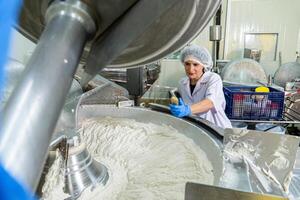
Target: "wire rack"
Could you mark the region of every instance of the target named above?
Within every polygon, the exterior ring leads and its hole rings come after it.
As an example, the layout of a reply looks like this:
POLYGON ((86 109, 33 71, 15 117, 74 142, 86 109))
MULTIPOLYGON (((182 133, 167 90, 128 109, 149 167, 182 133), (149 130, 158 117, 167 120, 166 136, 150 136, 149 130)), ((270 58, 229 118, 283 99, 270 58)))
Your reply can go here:
POLYGON ((293 109, 286 106, 285 107, 285 111, 283 112, 282 119, 278 120, 244 120, 234 119, 230 119, 231 121, 240 122, 244 122, 261 123, 269 123, 286 124, 300 124, 300 111, 296 110, 293 109))

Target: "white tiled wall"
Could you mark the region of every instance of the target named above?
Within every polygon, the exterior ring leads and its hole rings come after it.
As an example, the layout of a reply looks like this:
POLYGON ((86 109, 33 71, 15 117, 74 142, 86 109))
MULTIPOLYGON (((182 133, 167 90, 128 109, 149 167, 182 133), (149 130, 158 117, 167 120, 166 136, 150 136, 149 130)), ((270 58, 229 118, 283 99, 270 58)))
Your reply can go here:
MULTIPOLYGON (((295 60, 295 52, 300 50, 300 0, 228 0, 228 5, 226 25, 226 35, 224 53, 224 59, 237 59, 243 57, 244 41, 244 33, 248 32, 265 33, 279 33, 278 44, 278 52, 282 52, 282 59, 283 63, 290 62, 295 60)), ((277 57, 277 61, 273 62, 271 61, 262 63, 268 74, 273 74, 278 67, 278 55, 277 57)))
MULTIPOLYGON (((170 59, 162 59, 161 62, 161 71, 158 81, 157 79, 157 84, 160 85, 172 87, 177 87, 178 85, 179 80, 183 77, 185 77, 185 71, 183 66, 180 60, 170 59)), ((213 21, 212 19, 209 23, 197 37, 190 43, 195 44, 196 44, 204 47, 208 49, 211 54, 212 52, 212 44, 213 44, 209 39, 209 26, 211 26, 213 21)))
POLYGON ((159 77, 158 81, 157 79, 157 84, 165 86, 173 87, 177 87, 178 85, 179 80, 183 77, 185 77, 185 72, 184 67, 180 61, 178 60, 167 59, 163 59, 161 62, 161 71, 159 77))
POLYGON ((206 48, 212 53, 212 48, 213 44, 210 40, 209 42, 209 28, 212 24, 213 26, 213 20, 211 20, 208 24, 203 30, 192 42, 194 44, 196 44, 202 46, 206 48))

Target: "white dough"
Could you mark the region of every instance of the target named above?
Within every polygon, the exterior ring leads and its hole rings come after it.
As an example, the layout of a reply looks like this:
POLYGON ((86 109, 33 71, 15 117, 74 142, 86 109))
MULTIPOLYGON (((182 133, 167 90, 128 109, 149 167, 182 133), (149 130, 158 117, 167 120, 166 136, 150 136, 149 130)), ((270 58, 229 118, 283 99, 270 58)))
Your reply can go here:
MULTIPOLYGON (((91 192, 89 188, 84 191, 79 199, 104 199, 108 200, 112 199, 131 200, 138 199, 149 200, 156 199, 161 200, 168 199, 172 200, 177 199, 184 200, 184 195, 185 183, 188 181, 212 184, 214 179, 212 166, 204 152, 190 139, 171 127, 164 125, 160 126, 152 123, 142 123, 129 119, 106 117, 108 118, 91 119, 84 122, 80 132, 82 139, 86 144, 88 150, 95 159, 105 165, 109 171, 109 180, 105 186, 100 185, 91 192)), ((56 200, 66 198, 62 190, 63 180, 61 171, 57 166, 62 162, 57 161, 52 167, 43 189, 45 199, 51 199, 56 200)))

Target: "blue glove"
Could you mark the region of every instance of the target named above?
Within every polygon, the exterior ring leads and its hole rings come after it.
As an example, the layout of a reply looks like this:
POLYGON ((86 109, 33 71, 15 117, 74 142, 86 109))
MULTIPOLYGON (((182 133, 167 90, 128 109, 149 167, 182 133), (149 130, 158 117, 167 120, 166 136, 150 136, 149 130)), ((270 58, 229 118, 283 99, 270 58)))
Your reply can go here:
POLYGON ((183 117, 187 116, 191 114, 191 110, 189 105, 184 104, 184 103, 182 99, 183 98, 179 98, 179 105, 170 104, 169 106, 172 114, 177 117, 183 117))

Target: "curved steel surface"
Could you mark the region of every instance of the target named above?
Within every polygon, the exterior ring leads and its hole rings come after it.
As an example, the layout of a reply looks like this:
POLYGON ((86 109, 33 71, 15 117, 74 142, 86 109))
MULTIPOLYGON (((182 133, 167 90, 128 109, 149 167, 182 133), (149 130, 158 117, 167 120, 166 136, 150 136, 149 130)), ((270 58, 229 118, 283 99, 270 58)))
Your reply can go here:
POLYGON ((53 137, 55 138, 60 136, 71 130, 74 130, 75 124, 75 114, 76 106, 78 102, 80 97, 83 93, 82 89, 79 83, 78 83, 74 78, 70 89, 67 95, 66 100, 64 106, 57 123, 56 126, 53 137))
POLYGON ((8 59, 8 60, 4 67, 5 74, 6 76, 6 80, 3 87, 1 99, 0 104, 0 112, 1 112, 7 102, 17 83, 20 79, 23 71, 24 71, 25 67, 22 63, 14 59, 8 59))
MULTIPOLYGON (((74 79, 73 79, 71 87, 67 95, 64 106, 57 123, 53 138, 57 138, 65 134, 64 132, 71 129, 73 130, 75 126, 75 113, 77 102, 78 104, 79 98, 83 92, 81 87, 79 83, 74 79)), ((22 74, 25 69, 25 65, 18 61, 14 59, 9 59, 7 63, 4 68, 6 76, 6 81, 4 86, 3 95, 0 102, 0 112, 2 111, 17 84, 18 80, 22 77, 22 74)))
POLYGON ((118 58, 114 60, 112 64, 108 67, 124 67, 142 65, 158 60, 179 49, 196 37, 204 28, 217 10, 221 2, 218 0, 187 0, 183 1, 179 1, 175 4, 146 29, 143 34, 142 34, 126 48, 118 58))
POLYGON ((291 62, 283 64, 280 68, 279 66, 278 70, 275 72, 274 79, 275 84, 285 88, 286 82, 291 82, 296 79, 299 78, 300 78, 300 63, 296 62, 291 62))
POLYGON ((111 105, 82 105, 78 111, 77 116, 77 123, 80 125, 85 119, 97 117, 104 117, 108 116, 122 118, 126 118, 133 119, 139 122, 149 122, 160 125, 162 124, 169 125, 176 129, 179 132, 190 138, 206 153, 208 158, 212 164, 214 172, 214 185, 218 185, 223 169, 222 157, 221 148, 219 143, 215 137, 208 132, 191 123, 181 119, 159 112, 153 111, 148 109, 136 107, 123 107, 119 108, 115 106, 111 105))
POLYGON ((82 143, 69 148, 68 155, 66 167, 64 170, 65 176, 64 175, 65 181, 65 188, 67 193, 71 195, 71 199, 77 199, 81 194, 84 190, 91 186, 94 187, 98 184, 105 185, 109 177, 108 171, 106 167, 92 158, 91 154, 88 152, 84 143, 82 143))
MULTIPOLYGON (((88 24, 93 21, 85 10, 84 6, 78 7, 78 2, 72 1, 66 9, 58 10, 54 13, 55 17, 51 17, 32 56, 28 62, 26 69, 10 97, 2 113, 1 118, 0 153, 2 163, 17 180, 33 190, 37 187, 38 181, 42 171, 52 134, 64 104, 66 96, 71 86, 74 74, 75 74, 87 37, 90 32, 86 29, 88 24), (16 165, 14 158, 18 157, 18 165, 16 165)), ((67 4, 65 0, 59 4, 67 4)))
POLYGON ((257 83, 257 81, 266 82, 267 82, 267 76, 262 66, 257 62, 251 59, 239 59, 231 62, 225 65, 226 66, 222 69, 221 76, 223 80, 224 81, 236 83, 244 83, 242 84, 249 83, 257 83))
MULTIPOLYGON (((47 9, 51 3, 56 0, 24 0, 23 5, 20 16, 19 26, 17 28, 23 35, 32 41, 36 44, 46 25, 45 17, 47 9)), ((101 18, 101 23, 98 23, 98 28, 97 35, 99 35, 108 27, 129 8, 138 0, 115 0, 111 1, 103 0, 84 0, 83 2, 87 4, 91 8, 98 22, 101 18)))
MULTIPOLYGON (((145 29, 114 59, 113 63, 108 63, 110 67, 126 67, 146 64, 157 60, 179 49, 191 40, 202 31, 218 8, 222 0, 186 0, 184 1, 178 1, 171 6, 161 16, 155 16, 154 22, 148 25, 148 28, 145 29)), ((118 0, 109 1, 105 0, 83 0, 89 6, 96 17, 98 26, 98 30, 96 36, 93 41, 86 45, 82 58, 83 62, 87 57, 92 46, 102 42, 106 35, 110 34, 109 28, 115 25, 119 25, 122 20, 136 5, 146 2, 156 4, 158 9, 165 1, 157 0, 152 1, 144 0, 145 1, 129 0, 126 1, 118 0)), ((53 0, 25 0, 20 19, 19 31, 28 38, 36 43, 45 26, 45 14, 47 7, 51 4, 53 0)), ((120 37, 116 39, 116 44, 122 43, 122 38, 127 35, 129 30, 136 29, 139 24, 132 21, 132 23, 119 33, 120 37)), ((148 7, 144 7, 141 11, 135 18, 142 23, 147 20, 146 15, 148 7)), ((93 51, 89 57, 95 57, 104 52, 93 51)), ((95 66, 100 69, 106 66, 95 66)), ((155 13, 155 9, 149 11, 155 13)))
MULTIPOLYGON (((205 119, 193 115, 191 116, 185 117, 184 119, 195 124, 200 126, 203 129, 207 130, 210 134, 210 135, 214 135, 214 140, 215 138, 215 137, 221 141, 222 141, 224 134, 224 129, 221 128, 217 126, 211 122, 205 119)), ((151 110, 153 110, 161 112, 170 114, 170 108, 167 106, 159 104, 153 103, 149 103, 149 105, 148 105, 151 110)))
POLYGON ((296 158, 295 164, 293 172, 293 174, 289 188, 289 198, 292 199, 300 199, 300 186, 299 188, 300 182, 300 148, 298 148, 296 158))

